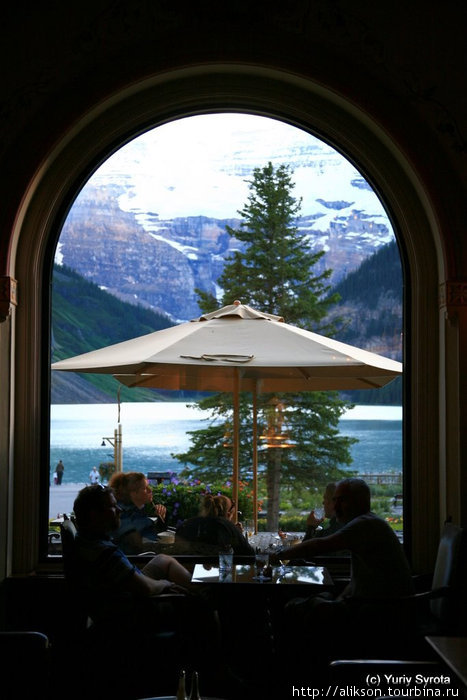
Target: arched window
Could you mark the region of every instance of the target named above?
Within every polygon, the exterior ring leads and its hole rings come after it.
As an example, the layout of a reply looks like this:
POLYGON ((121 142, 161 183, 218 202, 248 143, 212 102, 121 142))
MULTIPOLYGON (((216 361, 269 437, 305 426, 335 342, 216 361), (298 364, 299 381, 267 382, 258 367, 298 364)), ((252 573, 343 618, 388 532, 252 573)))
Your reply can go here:
MULTIPOLYGON (((344 311, 346 323, 358 320, 361 331, 360 347, 402 360, 402 279, 392 224, 375 192, 357 169, 334 148, 304 130, 278 120, 252 114, 224 112, 178 119, 150 130, 124 145, 89 178, 68 213, 58 243, 53 287, 64 289, 52 319, 53 360, 102 346, 102 337, 107 337, 106 346, 146 332, 142 317, 139 326, 129 327, 138 307, 166 313, 168 318, 152 318, 153 330, 176 321, 187 321, 201 314, 194 288, 215 294, 217 281, 223 269, 222 262, 240 243, 226 234, 226 225, 240 226, 239 211, 245 204, 253 168, 288 166, 294 184, 293 195, 300 204, 298 226, 301 235, 307 235, 312 253, 326 252, 313 274, 331 269, 330 288, 343 283, 341 294, 351 283, 343 284, 348 274, 356 271, 362 262, 379 251, 380 273, 374 272, 369 289, 359 295, 376 301, 387 274, 386 296, 380 319, 375 305, 364 317, 361 306, 344 311), (66 271, 67 266, 123 301, 135 301, 136 305, 121 311, 122 318, 113 317, 110 307, 95 328, 91 317, 96 309, 83 292, 75 308, 87 330, 72 325, 73 302, 64 285, 79 285, 79 279, 66 271), (387 299, 393 284, 400 287, 387 299), (381 249, 390 245, 391 257, 381 249), (391 328, 383 326, 383 316, 391 328)), ((71 510, 77 491, 88 480, 91 467, 120 459, 115 449, 123 440, 111 436, 117 415, 101 408, 89 419, 90 406, 59 406, 64 403, 99 403, 99 392, 104 390, 103 401, 117 400, 116 381, 100 375, 94 384, 87 382, 87 375, 74 376, 52 373, 51 476, 56 463, 66 462, 64 482, 59 473, 51 479, 49 517, 71 510), (98 419, 105 416, 99 429, 98 419)), ((399 513, 402 491, 401 423, 396 421, 364 422, 343 421, 341 432, 359 441, 351 449, 354 470, 373 484, 390 489, 381 512, 393 522, 393 498, 399 513)), ((130 423, 130 445, 123 439, 124 468, 149 471, 180 470, 183 466, 171 457, 171 453, 184 451, 185 434, 178 434, 175 414, 169 431, 175 435, 173 443, 167 443, 163 425, 153 422, 153 445, 135 443, 135 424, 130 423)), ((372 391, 346 395, 359 403, 385 403, 384 397, 372 391)), ((367 417, 394 415, 394 411, 378 411, 374 407, 367 417)), ((352 342, 341 327, 336 339, 352 342)), ((131 408, 123 409, 123 424, 131 408)), ((373 508, 384 501, 374 499, 373 508)))
POLYGON ((428 393, 421 394, 415 390, 438 373, 437 341, 439 333, 436 296, 438 275, 433 218, 426 208, 415 174, 396 147, 373 121, 335 94, 307 80, 299 80, 281 72, 263 69, 219 66, 181 70, 148 79, 100 104, 75 125, 53 151, 43 169, 36 175, 17 221, 13 249, 11 273, 20 283, 23 303, 14 312, 14 331, 16 350, 14 437, 12 443, 15 492, 23 507, 13 513, 15 549, 11 569, 19 574, 37 567, 46 550, 46 513, 49 461, 48 453, 50 337, 49 312, 50 295, 49 284, 56 242, 70 204, 83 184, 99 164, 136 134, 175 118, 216 111, 248 111, 282 120, 321 136, 355 162, 384 200, 398 237, 405 277, 405 372, 404 449, 406 463, 410 465, 410 506, 419 513, 408 543, 416 566, 429 562, 438 539, 438 448, 439 434, 437 385, 433 382, 428 393))

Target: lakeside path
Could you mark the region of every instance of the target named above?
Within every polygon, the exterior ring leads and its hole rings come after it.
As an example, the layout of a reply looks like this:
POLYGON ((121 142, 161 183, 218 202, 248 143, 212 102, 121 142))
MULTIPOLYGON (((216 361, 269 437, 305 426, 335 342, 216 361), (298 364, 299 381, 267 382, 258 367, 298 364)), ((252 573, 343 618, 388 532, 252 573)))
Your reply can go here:
MULTIPOLYGON (((74 501, 80 489, 87 485, 90 482, 72 483, 67 483, 65 474, 65 480, 60 486, 51 484, 50 488, 49 507, 49 518, 55 518, 58 513, 70 513, 73 509, 74 501)), ((345 413, 340 420, 379 420, 383 419, 398 420, 402 419, 402 408, 399 406, 372 406, 358 405, 345 413)), ((402 511, 401 507, 393 508, 394 514, 399 515, 402 511)), ((162 404, 161 404, 167 411, 167 405, 162 404)), ((175 403, 178 411, 180 405, 175 403)))
POLYGON ((70 513, 73 509, 74 501, 80 489, 87 485, 86 483, 69 483, 63 482, 60 486, 51 484, 50 488, 49 507, 49 518, 55 518, 58 513, 70 513))

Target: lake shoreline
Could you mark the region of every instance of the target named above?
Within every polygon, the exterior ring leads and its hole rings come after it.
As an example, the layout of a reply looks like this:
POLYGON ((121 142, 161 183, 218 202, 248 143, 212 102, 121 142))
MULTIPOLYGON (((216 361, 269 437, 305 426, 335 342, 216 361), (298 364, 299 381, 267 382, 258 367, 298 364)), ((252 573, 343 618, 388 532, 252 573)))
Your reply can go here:
MULTIPOLYGON (((99 467, 101 463, 114 461, 114 430, 121 424, 123 454, 123 469, 147 473, 151 471, 167 471, 180 472, 185 466, 172 455, 185 453, 191 445, 190 433, 206 427, 212 419, 194 405, 175 402, 141 402, 120 404, 54 404, 51 411, 50 450, 50 482, 53 486, 53 475, 59 459, 65 464, 64 483, 85 485, 89 480, 89 474, 93 466, 99 467)), ((358 440, 351 447, 352 463, 360 473, 400 472, 402 463, 402 407, 357 405, 340 418, 339 427, 340 434, 358 440)))
MULTIPOLYGON (((116 404, 51 404, 51 420, 53 428, 54 421, 65 419, 76 420, 80 414, 85 415, 89 422, 96 418, 108 420, 113 427, 119 423, 123 424, 143 419, 166 423, 172 420, 193 420, 200 421, 209 420, 211 416, 209 411, 200 410, 197 403, 173 402, 136 402, 116 404)), ((347 410, 340 416, 339 421, 356 420, 375 421, 379 420, 398 421, 402 420, 403 412, 402 406, 387 406, 358 404, 347 410)))

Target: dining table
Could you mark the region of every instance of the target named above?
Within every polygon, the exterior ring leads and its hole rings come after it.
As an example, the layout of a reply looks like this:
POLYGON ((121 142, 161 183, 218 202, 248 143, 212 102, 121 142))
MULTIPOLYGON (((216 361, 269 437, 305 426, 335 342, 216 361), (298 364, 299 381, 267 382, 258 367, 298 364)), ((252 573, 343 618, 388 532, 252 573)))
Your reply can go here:
POLYGON ((463 686, 463 697, 467 697, 467 637, 428 636, 425 639, 448 669, 454 673, 456 677, 463 686))
POLYGON ((259 569, 254 555, 236 562, 236 556, 230 569, 221 569, 215 560, 194 562, 191 579, 192 589, 200 587, 200 594, 210 600, 218 613, 222 638, 226 647, 226 656, 238 663, 243 674, 252 673, 251 681, 254 682, 255 670, 253 665, 250 670, 239 650, 244 648, 250 649, 252 653, 261 649, 262 658, 275 658, 283 644, 284 611, 289 601, 311 597, 334 590, 334 582, 326 567, 322 566, 285 563, 259 569))
POLYGON ((234 563, 231 569, 223 570, 215 565, 204 563, 195 563, 191 579, 192 584, 218 584, 224 586, 228 585, 239 586, 262 586, 267 594, 271 593, 270 587, 303 586, 313 592, 331 590, 334 586, 334 581, 326 568, 321 566, 307 565, 285 565, 271 566, 265 575, 259 576, 253 559, 250 563, 234 563))

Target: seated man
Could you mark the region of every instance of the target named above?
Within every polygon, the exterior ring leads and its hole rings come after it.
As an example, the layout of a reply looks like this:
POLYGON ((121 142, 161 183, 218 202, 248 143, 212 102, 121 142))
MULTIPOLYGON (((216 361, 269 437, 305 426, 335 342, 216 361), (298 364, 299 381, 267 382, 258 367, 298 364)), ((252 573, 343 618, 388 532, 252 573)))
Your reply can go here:
POLYGON ((314 556, 342 550, 349 550, 351 555, 351 579, 349 585, 342 593, 340 597, 344 599, 373 598, 394 598, 409 595, 413 592, 413 584, 409 565, 396 535, 390 525, 370 511, 370 491, 368 486, 362 479, 350 478, 338 482, 333 499, 337 522, 344 524, 339 530, 330 535, 303 541, 299 544, 280 552, 275 558, 298 559, 310 559, 314 556))
POLYGON ((391 633, 400 629, 406 623, 405 610, 400 601, 413 593, 413 584, 408 562, 397 536, 386 522, 370 511, 370 489, 362 479, 350 478, 338 482, 333 499, 337 520, 343 524, 342 528, 331 535, 304 541, 270 556, 272 563, 281 559, 311 559, 315 556, 348 549, 351 557, 351 576, 349 585, 333 600, 324 595, 290 601, 286 606, 284 618, 284 641, 294 633, 319 639, 319 646, 315 646, 314 652, 317 665, 324 666, 331 656, 335 658, 357 649, 357 639, 365 645, 374 643, 379 628, 375 621, 384 620, 384 633, 388 638, 391 625, 391 633), (336 630, 345 630, 345 634, 339 634, 336 630))
POLYGON ((141 603, 150 597, 165 592, 185 592, 190 583, 190 576, 187 570, 173 558, 165 555, 157 555, 140 571, 109 538, 109 534, 119 527, 120 511, 112 489, 98 484, 84 487, 79 493, 74 503, 74 510, 78 534, 76 538, 73 568, 74 586, 79 589, 86 602, 90 617, 96 622, 115 622, 119 625, 134 625, 140 622, 139 616, 145 612, 141 603))
MULTIPOLYGON (((163 682, 174 683, 175 671, 181 665, 188 669, 191 662, 196 669, 206 670, 204 659, 218 659, 215 655, 218 647, 218 623, 216 611, 201 597, 189 594, 188 588, 193 589, 189 572, 174 558, 163 554, 156 555, 141 570, 111 541, 109 534, 119 527, 120 510, 112 489, 95 483, 82 489, 73 503, 77 529, 71 565, 67 569, 74 588, 81 598, 98 634, 97 663, 96 697, 128 698, 152 695, 163 682), (183 593, 175 600, 170 597, 161 605, 160 593, 183 593), (174 640, 171 653, 164 657, 171 634, 174 640), (149 671, 157 661, 157 657, 163 659, 155 674, 149 671), (101 671, 116 662, 114 673, 101 671), (111 692, 108 685, 110 676, 115 682, 111 692), (98 686, 101 682, 105 685, 105 692, 98 686)), ((77 697, 89 697, 88 689, 77 697)))

